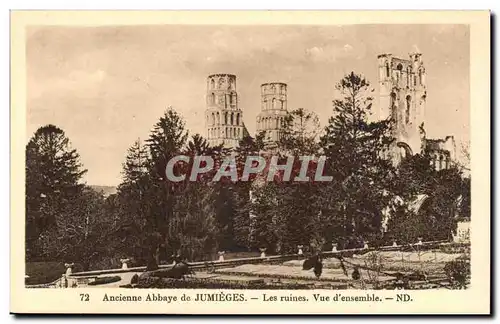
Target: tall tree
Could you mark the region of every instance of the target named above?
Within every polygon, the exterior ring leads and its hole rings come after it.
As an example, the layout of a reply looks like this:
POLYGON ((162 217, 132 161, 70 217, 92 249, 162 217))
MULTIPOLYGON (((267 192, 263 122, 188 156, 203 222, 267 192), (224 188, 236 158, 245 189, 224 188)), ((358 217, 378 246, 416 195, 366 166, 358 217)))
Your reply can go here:
POLYGON ((185 146, 188 134, 185 128, 185 123, 181 116, 173 109, 169 108, 155 125, 149 137, 146 142, 148 147, 151 158, 150 172, 152 179, 151 195, 147 198, 152 199, 153 205, 147 219, 148 221, 146 227, 149 234, 149 244, 150 248, 148 268, 153 269, 157 268, 159 261, 161 248, 168 246, 168 228, 169 220, 173 217, 175 201, 175 185, 166 178, 166 167, 169 160, 175 156, 181 154, 185 146))
POLYGON ((358 235, 365 239, 371 239, 381 235, 382 210, 387 205, 391 198, 387 190, 394 172, 391 162, 385 159, 382 152, 386 151, 393 140, 390 134, 391 120, 370 122, 369 118, 371 114, 372 100, 370 83, 363 76, 350 72, 335 86, 341 97, 333 101, 333 115, 329 120, 325 130, 325 134, 320 138, 321 146, 328 159, 327 168, 329 173, 335 180, 322 188, 331 194, 321 194, 322 200, 321 205, 326 208, 322 211, 329 215, 331 228, 339 231, 331 234, 345 240, 356 240, 358 235))
POLYGON ((61 129, 53 125, 46 125, 38 129, 30 140, 26 147, 26 229, 27 259, 36 258, 45 253, 38 242, 42 233, 57 229, 57 217, 64 217, 62 211, 66 209, 73 199, 81 193, 83 186, 80 181, 85 172, 80 161, 80 157, 76 150, 71 147, 69 140, 61 129))
POLYGON ((146 242, 145 234, 149 235, 145 229, 154 203, 151 199, 151 178, 149 170, 151 163, 149 152, 146 146, 142 145, 139 139, 128 149, 125 162, 122 169, 123 181, 119 186, 115 197, 111 196, 107 198, 105 207, 108 207, 109 213, 114 219, 113 223, 115 231, 114 235, 115 240, 110 243, 121 257, 128 258, 132 258, 136 262, 143 264, 148 261, 145 257, 148 253, 149 247, 145 248, 146 242))
POLYGON ((278 152, 274 154, 278 159, 278 164, 286 164, 289 158, 293 159, 291 177, 282 182, 283 171, 274 178, 274 184, 258 182, 256 186, 266 186, 255 190, 252 209, 255 216, 252 223, 253 237, 257 244, 268 244, 268 246, 262 246, 280 253, 295 253, 298 245, 314 245, 321 250, 323 244, 319 234, 320 228, 319 220, 320 210, 317 203, 318 184, 311 182, 314 178, 314 163, 310 162, 307 171, 310 181, 302 182, 295 182, 294 178, 299 174, 301 166, 300 156, 306 156, 317 155, 318 149, 317 136, 320 130, 318 118, 315 114, 302 108, 291 111, 286 117, 281 130, 281 137, 278 143, 278 152), (276 241, 271 244, 270 239, 276 241))

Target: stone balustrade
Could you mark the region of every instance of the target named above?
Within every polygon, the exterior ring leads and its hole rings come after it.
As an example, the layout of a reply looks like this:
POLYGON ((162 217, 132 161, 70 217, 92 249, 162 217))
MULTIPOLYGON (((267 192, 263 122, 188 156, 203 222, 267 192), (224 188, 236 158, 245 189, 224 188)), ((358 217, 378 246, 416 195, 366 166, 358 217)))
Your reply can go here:
MULTIPOLYGON (((26 285, 27 288, 67 287, 70 288, 81 284, 85 284, 94 279, 98 276, 106 274, 114 274, 130 272, 142 272, 146 270, 146 266, 136 267, 124 267, 117 269, 98 270, 72 273, 71 270, 75 264, 66 264, 67 270, 59 279, 52 283, 40 285, 26 285)), ((231 259, 232 260, 221 260, 226 251, 219 251, 219 259, 217 262, 211 261, 194 262, 189 265, 194 270, 204 270, 208 265, 214 267, 232 267, 244 264, 270 263, 283 262, 293 260, 298 260, 303 258, 303 246, 298 246, 298 250, 297 254, 268 256, 266 254, 266 248, 260 248, 261 255, 258 257, 231 259)), ((332 251, 326 251, 321 253, 324 258, 332 257, 346 253, 363 253, 367 250, 390 251, 397 251, 407 246, 419 246, 420 249, 442 246, 463 246, 470 245, 470 243, 460 243, 444 241, 439 241, 423 242, 419 237, 419 241, 413 244, 399 245, 395 242, 390 246, 384 246, 376 249, 368 247, 368 242, 365 242, 364 248, 337 250, 337 244, 333 244, 332 251)), ((159 265, 160 269, 170 269, 174 264, 159 265)), ((122 259, 122 264, 131 261, 128 259, 122 259)))

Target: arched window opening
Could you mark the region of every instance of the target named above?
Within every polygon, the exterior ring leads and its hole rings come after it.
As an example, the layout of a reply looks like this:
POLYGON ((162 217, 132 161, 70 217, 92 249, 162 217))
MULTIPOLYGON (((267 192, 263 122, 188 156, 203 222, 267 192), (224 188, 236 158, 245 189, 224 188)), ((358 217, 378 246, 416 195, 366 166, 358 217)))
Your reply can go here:
POLYGON ((215 103, 215 94, 213 93, 211 93, 211 96, 210 103, 213 104, 215 103))
POLYGON ((210 82, 210 89, 214 89, 215 87, 215 83, 214 79, 211 79, 210 82))
POLYGON ((239 127, 240 123, 240 115, 238 112, 236 119, 236 123, 239 127))
POLYGON ((411 97, 408 95, 406 98, 406 123, 409 124, 410 122, 411 103, 411 97))
POLYGON ((227 126, 228 120, 228 114, 229 113, 225 112, 224 124, 226 124, 227 126))
POLYGON ((230 120, 230 124, 233 125, 234 123, 234 113, 231 113, 230 120))
POLYGON ((386 77, 390 77, 390 67, 388 61, 386 64, 386 77))
POLYGON ((397 97, 396 93, 392 92, 391 95, 391 100, 390 105, 392 117, 394 120, 395 121, 397 122, 397 111, 396 107, 397 97))

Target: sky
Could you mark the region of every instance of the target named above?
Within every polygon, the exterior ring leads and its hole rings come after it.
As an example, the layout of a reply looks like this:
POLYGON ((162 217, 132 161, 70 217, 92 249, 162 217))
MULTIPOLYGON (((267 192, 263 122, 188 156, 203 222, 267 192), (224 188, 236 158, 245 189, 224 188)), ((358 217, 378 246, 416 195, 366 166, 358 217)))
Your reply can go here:
POLYGON ((147 138, 152 127, 170 106, 183 116, 190 134, 204 134, 204 116, 207 75, 217 73, 236 74, 239 106, 243 111, 243 120, 251 135, 255 133, 257 115, 260 111, 260 84, 275 81, 288 83, 288 109, 304 108, 318 114, 322 128, 332 114, 332 101, 335 95, 334 86, 347 73, 353 71, 364 75, 378 94, 378 70, 377 55, 387 52, 406 59, 411 52, 422 52, 427 74, 427 102, 425 126, 428 138, 438 138, 455 135, 458 156, 462 143, 468 145, 470 129, 469 64, 469 28, 465 25, 336 25, 320 26, 286 25, 263 26, 199 25, 165 25, 82 27, 28 27, 26 44, 27 94, 27 141, 39 127, 50 123, 60 127, 80 154, 81 161, 88 171, 84 180, 91 185, 118 185, 121 181, 121 171, 127 150, 139 137, 142 141, 147 138))

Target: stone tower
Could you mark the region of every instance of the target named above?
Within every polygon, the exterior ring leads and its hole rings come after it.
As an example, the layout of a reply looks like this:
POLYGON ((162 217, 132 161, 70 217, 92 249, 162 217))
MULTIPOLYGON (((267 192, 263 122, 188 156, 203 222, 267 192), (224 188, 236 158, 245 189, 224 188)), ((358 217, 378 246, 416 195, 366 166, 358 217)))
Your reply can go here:
POLYGON ((257 133, 265 131, 264 143, 269 146, 273 146, 280 139, 280 130, 285 120, 285 116, 287 115, 287 85, 284 83, 274 82, 272 83, 266 83, 261 85, 261 111, 257 117, 257 133))
POLYGON ((243 116, 242 111, 238 106, 238 98, 236 90, 236 76, 229 74, 214 74, 207 77, 207 90, 206 101, 207 107, 205 116, 206 120, 206 124, 207 138, 210 145, 214 146, 222 144, 226 147, 231 148, 237 147, 240 141, 243 137, 243 116))
POLYGON ((416 154, 422 152, 422 136, 420 128, 424 121, 425 116, 426 98, 426 73, 421 53, 414 53, 409 55, 409 59, 404 59, 395 57, 390 54, 383 54, 378 56, 379 78, 380 93, 379 102, 379 119, 385 119, 392 117, 394 124, 392 132, 396 140, 395 146, 392 151, 395 162, 397 163, 407 154, 416 154))

